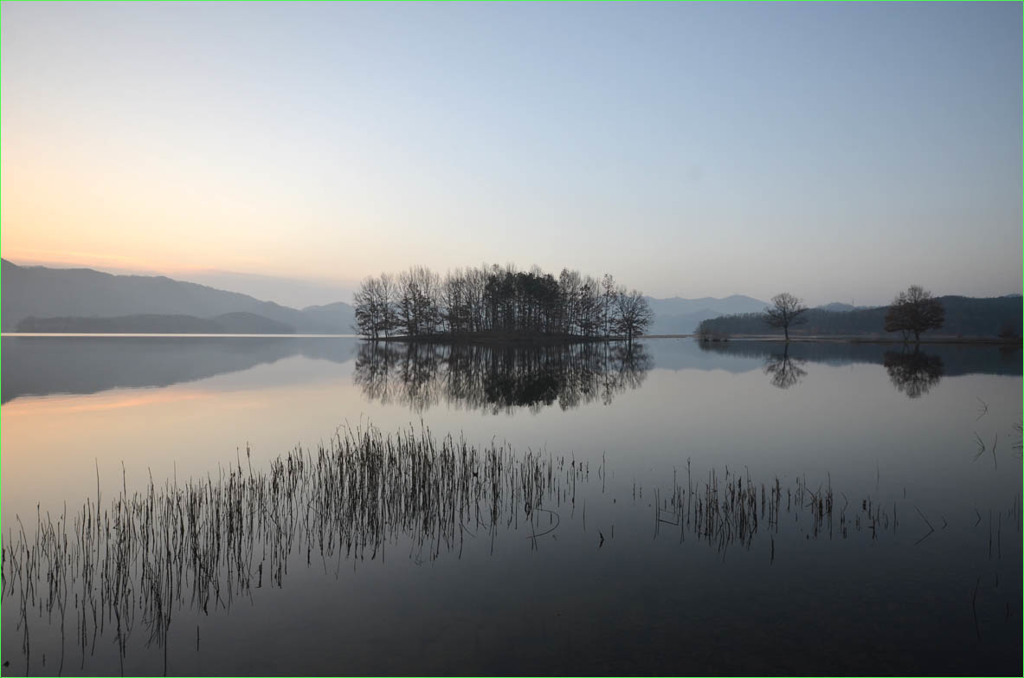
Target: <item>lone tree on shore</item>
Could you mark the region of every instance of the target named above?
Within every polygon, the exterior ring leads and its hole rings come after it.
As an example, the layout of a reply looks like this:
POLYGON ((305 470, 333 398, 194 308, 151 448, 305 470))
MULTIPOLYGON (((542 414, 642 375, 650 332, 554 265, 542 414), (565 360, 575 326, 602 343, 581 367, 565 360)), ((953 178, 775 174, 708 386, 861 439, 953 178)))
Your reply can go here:
POLYGON ((891 305, 885 317, 884 326, 885 331, 892 332, 899 331, 903 333, 904 341, 909 338, 909 334, 913 332, 915 344, 920 342, 920 334, 930 329, 937 329, 943 327, 945 316, 945 311, 941 302, 934 298, 930 292, 914 284, 905 291, 898 294, 891 305))
POLYGON ((772 306, 766 307, 764 314, 764 320, 770 327, 783 329, 785 336, 785 342, 789 341, 789 328, 806 322, 806 318, 801 316, 809 309, 802 304, 801 300, 788 292, 785 292, 772 297, 772 306))

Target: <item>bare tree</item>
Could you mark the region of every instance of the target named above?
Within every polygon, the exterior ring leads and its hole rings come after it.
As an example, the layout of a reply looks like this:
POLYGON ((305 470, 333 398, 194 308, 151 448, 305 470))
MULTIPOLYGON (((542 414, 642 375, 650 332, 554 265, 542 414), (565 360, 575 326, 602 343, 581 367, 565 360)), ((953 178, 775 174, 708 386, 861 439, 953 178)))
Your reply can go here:
POLYGON ((470 268, 466 273, 466 303, 469 313, 470 332, 478 332, 484 330, 484 320, 486 312, 485 303, 485 294, 488 275, 488 267, 484 265, 479 268, 470 268))
POLYGON ((584 280, 580 291, 578 313, 578 325, 582 336, 592 337, 600 334, 603 327, 603 307, 600 294, 600 283, 591 276, 587 276, 584 280))
POLYGON ((380 284, 379 288, 382 307, 382 318, 383 324, 381 330, 387 338, 391 333, 398 327, 397 307, 399 300, 399 291, 397 283, 392 275, 388 273, 385 273, 380 276, 380 284))
POLYGON ((447 332, 452 334, 463 333, 469 331, 470 315, 467 290, 468 286, 466 276, 458 268, 454 273, 449 272, 443 281, 440 294, 441 308, 440 316, 447 332))
POLYGON ((583 284, 580 272, 563 269, 559 277, 559 289, 563 305, 563 314, 562 321, 565 335, 575 333, 580 324, 581 290, 583 284))
POLYGON ((614 278, 611 274, 605 273, 602 279, 601 284, 603 291, 601 295, 601 300, 603 312, 603 326, 602 330, 605 335, 610 335, 614 329, 613 326, 613 316, 614 308, 616 304, 617 288, 614 278))
POLYGON ((440 300, 441 282, 439 276, 425 267, 415 265, 407 271, 400 273, 397 280, 400 296, 397 312, 400 321, 408 336, 428 335, 434 334, 440 321, 440 300))
POLYGON ((510 264, 504 267, 488 266, 450 271, 443 277, 422 266, 414 266, 396 276, 386 274, 365 279, 355 296, 356 330, 368 339, 393 338, 397 334, 411 337, 468 335, 483 333, 524 333, 549 336, 564 335, 590 338, 622 335, 629 341, 644 332, 651 321, 651 311, 638 291, 627 293, 607 274, 602 281, 564 269, 558 279, 535 266, 525 273, 510 264))
POLYGON ((898 294, 891 305, 885 317, 884 329, 889 332, 899 331, 903 333, 904 341, 908 339, 910 332, 914 334, 915 343, 919 343, 921 333, 931 329, 937 329, 943 327, 945 316, 944 306, 937 299, 933 298, 930 292, 915 284, 905 291, 898 294))
POLYGON ((789 328, 803 323, 807 321, 803 315, 808 309, 802 304, 801 300, 788 292, 785 292, 772 297, 772 306, 766 307, 764 314, 764 321, 771 327, 784 329, 785 341, 789 342, 789 328))
POLYGON ((377 340, 383 331, 384 333, 388 332, 389 312, 385 290, 381 279, 368 277, 360 285, 354 296, 356 327, 360 334, 377 340))
POLYGON ((653 320, 654 315, 645 297, 637 290, 627 291, 621 287, 614 296, 614 302, 612 324, 616 332, 626 337, 627 347, 631 348, 634 337, 643 335, 653 320))

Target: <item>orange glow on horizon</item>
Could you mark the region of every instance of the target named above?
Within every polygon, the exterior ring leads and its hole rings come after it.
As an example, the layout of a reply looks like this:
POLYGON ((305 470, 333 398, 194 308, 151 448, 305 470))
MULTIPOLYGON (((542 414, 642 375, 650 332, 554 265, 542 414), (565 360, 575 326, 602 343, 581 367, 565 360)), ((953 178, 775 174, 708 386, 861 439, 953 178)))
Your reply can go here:
POLYGON ((125 390, 120 392, 82 396, 71 394, 59 396, 28 396, 20 397, 2 405, 6 416, 31 416, 104 411, 200 400, 212 398, 215 394, 207 392, 191 391, 139 393, 133 390, 125 390))
POLYGON ((224 266, 174 263, 134 257, 81 251, 31 249, 21 248, 4 248, 3 258, 19 266, 41 266, 53 268, 85 268, 118 274, 164 276, 173 278, 194 275, 227 273, 252 276, 278 277, 322 284, 353 285, 359 281, 345 277, 275 275, 273 271, 263 270, 260 260, 236 261, 224 266))
MULTIPOLYGON (((64 267, 103 268, 111 268, 158 272, 170 269, 166 266, 152 261, 126 256, 93 252, 15 248, 6 248, 3 253, 4 258, 20 265, 39 265, 60 268, 64 267)), ((177 267, 178 271, 191 270, 186 267, 177 267)))

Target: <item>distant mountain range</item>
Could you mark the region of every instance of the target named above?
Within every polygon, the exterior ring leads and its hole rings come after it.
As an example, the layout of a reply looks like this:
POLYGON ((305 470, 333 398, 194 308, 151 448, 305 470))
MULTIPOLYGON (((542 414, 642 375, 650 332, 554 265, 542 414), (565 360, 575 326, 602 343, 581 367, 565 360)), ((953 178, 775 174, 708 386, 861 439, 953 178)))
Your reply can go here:
POLYGON ((699 324, 704 320, 725 315, 760 312, 767 306, 766 302, 743 295, 732 295, 724 298, 705 297, 694 299, 688 299, 677 297, 662 299, 647 297, 648 303, 656 315, 648 334, 689 334, 694 332, 699 324))
POLYGON ((863 306, 856 306, 840 302, 831 302, 833 303, 826 304, 816 307, 816 309, 825 311, 836 312, 846 312, 865 309, 871 307, 863 306))
POLYGON ((142 314, 111 317, 68 317, 42 318, 30 317, 23 320, 17 326, 19 332, 46 333, 83 333, 98 334, 121 333, 200 334, 294 334, 296 330, 292 326, 251 313, 235 312, 207 318, 183 315, 142 314))
POLYGON ((58 269, 39 266, 24 267, 2 259, 0 326, 4 332, 205 333, 275 334, 300 333, 348 334, 353 332, 354 314, 352 306, 344 302, 296 309, 256 299, 250 296, 159 276, 114 275, 89 269, 58 269))
MULTIPOLYGON (((163 276, 114 275, 90 269, 61 269, 38 266, 20 266, 2 259, 2 328, 4 332, 127 333, 279 334, 298 333, 348 334, 353 332, 354 308, 344 302, 298 309, 199 284, 174 280, 163 276)), ((650 334, 691 334, 702 320, 726 315, 762 311, 767 302, 741 295, 725 297, 647 299, 656 315, 650 334)))
MULTIPOLYGON (((345 302, 296 309, 246 295, 160 276, 114 275, 90 269, 61 269, 38 266, 20 266, 2 259, 0 324, 4 332, 81 333, 249 334, 353 334, 354 308, 345 302)), ((725 297, 647 299, 656 316, 648 334, 691 334, 703 320, 723 318, 723 330, 730 333, 767 333, 756 317, 769 303, 742 294, 725 297)), ((1020 296, 988 300, 948 297, 946 334, 994 334, 1008 321, 1020 326, 1020 296), (960 322, 961 310, 967 319, 960 322)), ((880 332, 884 307, 876 309, 832 302, 808 312, 809 323, 800 330, 809 333, 851 333, 880 332)))

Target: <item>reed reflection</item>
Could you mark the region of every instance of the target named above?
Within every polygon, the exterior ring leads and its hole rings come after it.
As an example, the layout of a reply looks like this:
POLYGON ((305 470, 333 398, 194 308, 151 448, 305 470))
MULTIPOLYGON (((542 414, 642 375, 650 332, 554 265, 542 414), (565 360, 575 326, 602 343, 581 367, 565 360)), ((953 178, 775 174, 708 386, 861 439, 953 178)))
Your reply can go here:
MULTIPOLYGON (((500 559, 494 545, 519 533, 537 551, 542 537, 586 532, 586 503, 617 501, 603 489, 608 470, 603 459, 595 470, 602 490, 590 489, 590 461, 531 452, 519 453, 504 445, 476 447, 452 436, 434 437, 426 427, 385 434, 373 427, 344 431, 314 450, 297 448, 272 460, 267 467, 253 467, 249 454, 216 477, 152 480, 138 491, 126 485, 112 498, 99 495, 57 515, 37 513, 35 522, 17 517, 4 533, 0 563, 0 595, 9 629, 20 637, 16 661, 26 674, 104 673, 105 648, 114 647, 121 675, 129 652, 161 656, 166 676, 172 623, 191 614, 215 615, 255 607, 259 588, 281 589, 303 567, 337 578, 344 563, 378 560, 383 568, 385 550, 405 555, 416 565, 462 557, 464 547, 500 559), (46 629, 60 630, 59 643, 46 629)), ((619 522, 646 533, 654 517, 655 537, 704 544, 724 554, 733 546, 757 553, 771 566, 778 546, 816 540, 896 537, 896 505, 866 497, 851 501, 828 482, 808 483, 804 474, 786 482, 778 475, 760 480, 725 469, 692 470, 688 460, 684 472, 662 475, 673 484, 646 488, 653 501, 643 506, 644 487, 633 482, 634 508, 652 511, 637 522, 619 522)), ((571 548, 603 549, 606 533, 599 531, 571 548)))
POLYGON ((408 343, 366 342, 359 347, 353 378, 368 398, 387 403, 403 404, 416 411, 423 411, 441 403, 497 413, 510 413, 523 406, 537 412, 556 403, 563 411, 598 400, 609 405, 617 394, 640 387, 654 363, 644 346, 635 344, 631 347, 601 343, 580 344, 568 346, 521 347, 408 343))
POLYGON ((944 365, 940 357, 928 354, 915 349, 914 351, 889 351, 884 354, 884 365, 894 386, 901 392, 906 394, 910 398, 917 398, 926 393, 934 386, 938 384, 944 372, 944 365))

